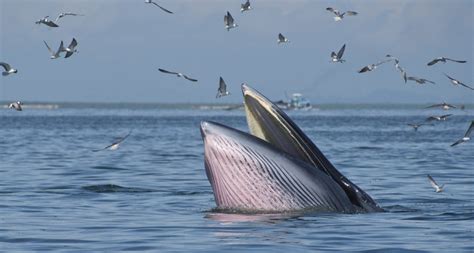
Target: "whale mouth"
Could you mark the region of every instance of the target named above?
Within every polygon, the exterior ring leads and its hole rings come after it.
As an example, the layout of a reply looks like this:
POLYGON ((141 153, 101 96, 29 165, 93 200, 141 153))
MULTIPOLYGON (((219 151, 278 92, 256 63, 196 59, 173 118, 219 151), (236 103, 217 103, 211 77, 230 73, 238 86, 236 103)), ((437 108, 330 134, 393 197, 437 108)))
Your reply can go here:
POLYGON ((254 89, 245 84, 242 84, 242 91, 244 98, 244 102, 247 121, 251 134, 267 142, 281 150, 303 161, 308 163, 328 175, 342 187, 350 199, 353 204, 357 207, 367 211, 383 211, 370 196, 344 176, 338 171, 303 131, 287 116, 285 112, 264 96, 254 89))

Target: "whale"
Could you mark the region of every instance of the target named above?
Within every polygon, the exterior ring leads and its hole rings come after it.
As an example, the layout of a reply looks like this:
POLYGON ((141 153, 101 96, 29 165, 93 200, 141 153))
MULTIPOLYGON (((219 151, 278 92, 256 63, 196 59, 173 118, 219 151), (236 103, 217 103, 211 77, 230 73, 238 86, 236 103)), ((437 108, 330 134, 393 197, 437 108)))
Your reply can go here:
POLYGON ((304 210, 308 209, 316 211, 350 213, 384 211, 370 196, 336 169, 318 148, 290 118, 281 109, 260 93, 246 84, 242 84, 245 111, 250 134, 216 122, 206 121, 201 122, 201 133, 204 144, 204 165, 207 177, 211 185, 218 210, 224 210, 248 212, 283 212, 304 210))

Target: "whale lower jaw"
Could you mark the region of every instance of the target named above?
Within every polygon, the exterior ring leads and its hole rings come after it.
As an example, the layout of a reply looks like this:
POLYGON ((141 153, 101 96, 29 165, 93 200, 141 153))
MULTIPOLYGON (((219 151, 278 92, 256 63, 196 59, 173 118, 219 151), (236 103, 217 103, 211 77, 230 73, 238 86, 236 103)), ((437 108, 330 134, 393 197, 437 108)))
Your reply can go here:
POLYGON ((215 199, 218 209, 227 210, 245 210, 251 212, 278 212, 299 210, 308 208, 329 212, 354 212, 358 210, 352 205, 342 189, 328 176, 321 172, 313 170, 310 165, 300 161, 277 149, 260 139, 246 133, 212 122, 202 122, 201 127, 205 149, 205 165, 207 175, 213 189, 215 199))

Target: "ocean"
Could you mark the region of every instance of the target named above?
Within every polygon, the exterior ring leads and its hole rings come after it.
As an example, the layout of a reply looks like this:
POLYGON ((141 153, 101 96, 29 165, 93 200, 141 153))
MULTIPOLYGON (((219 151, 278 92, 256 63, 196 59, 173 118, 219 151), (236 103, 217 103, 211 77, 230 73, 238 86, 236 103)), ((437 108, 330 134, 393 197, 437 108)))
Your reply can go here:
POLYGON ((372 196, 387 211, 379 213, 352 214, 324 213, 243 214, 217 212, 211 187, 206 177, 203 161, 203 145, 199 128, 201 120, 210 120, 248 131, 243 109, 225 110, 225 106, 130 104, 61 104, 57 105, 27 107, 21 112, 0 108, 0 252, 46 251, 51 252, 106 252, 129 251, 168 252, 474 252, 474 141, 450 148, 451 143, 463 136, 474 117, 474 109, 471 105, 464 110, 423 109, 424 105, 329 105, 308 111, 289 111, 289 115, 343 174, 372 196), (414 130, 407 123, 423 122, 427 116, 452 113, 448 120, 414 130), (126 135, 131 130, 130 135, 116 151, 91 152, 109 145, 115 138, 126 135), (445 192, 435 193, 427 179, 429 173, 441 184, 445 184, 445 192))

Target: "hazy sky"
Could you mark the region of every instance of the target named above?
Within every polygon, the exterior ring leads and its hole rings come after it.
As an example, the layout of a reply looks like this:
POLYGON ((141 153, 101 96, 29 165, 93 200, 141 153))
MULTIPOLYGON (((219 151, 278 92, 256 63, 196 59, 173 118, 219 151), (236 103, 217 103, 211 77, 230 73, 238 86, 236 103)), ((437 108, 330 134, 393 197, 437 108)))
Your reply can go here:
POLYGON ((314 103, 373 103, 380 102, 403 103, 431 102, 474 103, 474 92, 465 88, 452 86, 442 73, 446 73, 473 86, 473 0, 454 0, 382 1, 252 0, 252 11, 240 13, 241 0, 156 0, 159 4, 175 12, 172 16, 140 0, 0 0, 1 21, 0 60, 7 62, 19 70, 18 74, 0 78, 0 100, 87 102, 242 102, 240 83, 246 82, 273 100, 284 98, 284 93, 301 92, 314 103), (408 74, 436 81, 436 85, 405 84, 392 64, 381 65, 375 72, 358 74, 360 67, 382 60, 387 53, 397 56, 408 74), (73 37, 77 39, 79 52, 68 59, 51 60, 43 40, 56 50, 61 40, 68 44, 73 37), (63 11, 82 13, 84 17, 66 17, 59 21, 60 28, 51 28, 33 23, 47 14, 54 18, 63 11), (334 22, 332 14, 324 9, 330 6, 342 10, 353 10, 360 12, 358 16, 344 18, 342 22, 334 22), (466 60, 467 64, 447 63, 429 67, 425 64, 438 55, 466 60), (224 78, 232 95, 218 100, 214 99, 220 75, 224 78), (200 80, 196 83, 158 72, 159 67, 183 72, 200 80), (345 64, 330 63, 330 52, 338 50, 346 42, 345 64), (228 32, 224 29, 223 16, 230 11, 239 27, 228 32), (292 42, 277 46, 277 35, 280 31, 292 42))

